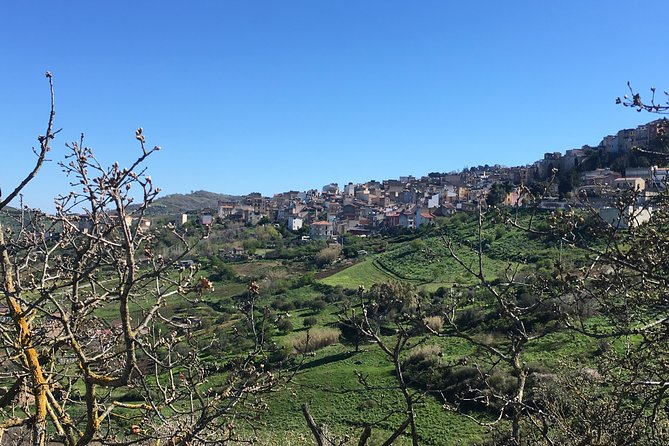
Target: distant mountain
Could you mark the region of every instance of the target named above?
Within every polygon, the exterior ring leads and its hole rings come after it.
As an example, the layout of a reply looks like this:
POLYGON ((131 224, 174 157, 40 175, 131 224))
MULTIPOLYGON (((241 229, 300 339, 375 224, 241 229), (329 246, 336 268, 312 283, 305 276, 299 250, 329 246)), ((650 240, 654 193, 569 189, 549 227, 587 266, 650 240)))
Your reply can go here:
POLYGON ((19 209, 8 205, 2 209, 2 212, 10 214, 16 214, 20 212, 20 210, 19 209))
POLYGON ((10 206, 5 206, 0 212, 0 222, 4 229, 11 229, 15 231, 20 229, 21 225, 21 219, 22 217, 25 224, 29 223, 32 216, 32 211, 26 211, 22 213, 21 209, 10 206))
POLYGON ((210 208, 217 209, 219 200, 237 200, 241 197, 204 191, 196 191, 188 194, 173 194, 158 198, 152 203, 147 212, 150 215, 172 215, 182 213, 186 213, 190 211, 197 211, 206 208, 210 208))

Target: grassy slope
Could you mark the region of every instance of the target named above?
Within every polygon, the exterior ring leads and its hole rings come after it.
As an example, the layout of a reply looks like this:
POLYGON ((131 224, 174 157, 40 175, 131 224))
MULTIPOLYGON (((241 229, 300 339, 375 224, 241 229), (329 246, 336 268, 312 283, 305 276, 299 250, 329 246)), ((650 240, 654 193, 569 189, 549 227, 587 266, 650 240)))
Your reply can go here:
MULTIPOLYGON (((326 348, 306 358, 302 368, 285 387, 265 397, 269 409, 259 420, 261 429, 257 434, 261 444, 274 445, 305 445, 314 444, 300 410, 301 403, 309 403, 316 422, 327 424, 332 432, 340 436, 349 435, 355 439, 360 433, 362 423, 380 421, 389 407, 403 408, 399 393, 390 388, 394 383, 392 367, 375 345, 365 345, 361 354, 352 354, 348 346, 338 344, 326 348), (375 391, 365 391, 357 379, 356 371, 366 376, 370 384, 383 388, 375 391)), ((398 242, 392 238, 385 252, 369 256, 362 261, 318 282, 329 285, 355 289, 361 284, 368 288, 374 283, 392 280, 406 280, 430 291, 442 286, 450 287, 456 284, 473 284, 474 280, 450 255, 446 240, 453 240, 453 249, 466 263, 475 265, 476 255, 471 249, 473 222, 461 222, 425 235, 418 239, 405 238, 398 242)), ((552 263, 559 255, 557 248, 529 238, 518 230, 497 231, 489 227, 483 234, 490 241, 484 252, 484 268, 490 279, 501 276, 510 263, 527 262, 523 267, 534 270, 540 267, 537 261, 542 260, 552 263)), ((445 411, 435 397, 427 396, 418 407, 417 414, 422 444, 430 445, 473 444, 481 441, 486 434, 479 426, 464 416, 445 411)), ((527 359, 543 366, 557 365, 562 358, 587 360, 595 348, 592 341, 563 333, 555 333, 534 344, 528 352, 527 359)), ((278 262, 258 261, 233 265, 236 273, 247 278, 271 276, 278 280, 302 274, 278 262)), ((321 295, 312 286, 301 286, 262 298, 261 305, 267 305, 276 299, 305 301, 321 295)), ((292 339, 303 331, 304 318, 315 314, 311 309, 299 308, 288 313, 294 330, 282 336, 275 332, 273 340, 278 343, 290 345, 292 339)), ((217 284, 216 292, 205 297, 205 302, 211 304, 242 294, 247 286, 243 283, 217 284)), ((439 338, 445 361, 470 354, 461 340, 439 338)), ((379 444, 402 420, 402 415, 396 414, 384 421, 375 431, 372 444, 379 444)), ((336 304, 332 304, 316 315, 318 327, 331 325, 338 320, 336 304)), ((192 309, 200 313, 215 316, 212 312, 192 309)), ((396 444, 408 444, 406 437, 396 444)))
POLYGON ((375 283, 400 279, 395 275, 393 275, 381 269, 377 266, 372 258, 367 259, 341 271, 334 275, 321 280, 322 283, 333 286, 342 286, 346 288, 357 288, 360 284, 368 288, 375 283))
MULTIPOLYGON (((386 438, 403 420, 403 415, 397 414, 384 421, 387 407, 403 407, 400 393, 394 388, 393 368, 377 347, 366 345, 363 352, 357 354, 349 351, 347 347, 336 345, 322 350, 307 358, 300 371, 286 387, 269 400, 270 409, 263 417, 263 422, 274 438, 292 438, 291 444, 314 444, 299 410, 302 403, 310 404, 312 414, 319 423, 325 423, 331 432, 340 435, 359 436, 362 424, 380 422, 382 427, 374 430, 374 439, 386 438), (356 372, 364 375, 378 390, 367 390, 357 381, 356 372)), ((444 410, 439 402, 433 396, 426 396, 417 409, 417 417, 422 445, 445 445, 470 444, 481 439, 482 432, 479 426, 463 416, 444 410)), ((396 444, 409 444, 406 438, 396 444)))
MULTIPOLYGON (((392 384, 392 369, 375 346, 367 345, 365 354, 349 355, 346 346, 336 345, 319 352, 308 360, 288 388, 271 399, 269 412, 266 417, 267 427, 287 440, 289 444, 311 444, 311 438, 300 413, 300 403, 309 402, 315 419, 325 421, 333 432, 354 436, 361 430, 355 427, 381 416, 373 401, 380 396, 362 390, 356 379, 356 371, 365 375, 376 385, 392 384)), ((470 247, 476 245, 475 223, 470 221, 451 224, 437 233, 428 234, 415 241, 392 243, 386 252, 369 258, 320 281, 325 284, 350 288, 391 280, 406 280, 432 292, 441 286, 468 285, 477 281, 451 255, 448 245, 449 240, 454 252, 467 264, 477 268, 476 252, 470 247)), ((485 229, 483 235, 488 242, 484 250, 483 265, 486 276, 491 279, 503 277, 508 267, 517 265, 528 272, 553 264, 562 253, 556 245, 532 238, 518 229, 491 227, 485 229)), ((467 418, 445 411, 434 397, 426 397, 418 412, 422 444, 446 445, 451 444, 473 444, 480 441, 485 435, 480 427, 467 418)), ((527 353, 526 359, 545 367, 557 366, 562 359, 587 361, 596 349, 595 343, 590 339, 567 333, 554 333, 533 344, 527 353)), ((453 339, 435 340, 441 344, 446 359, 461 357, 468 354, 461 342, 453 339)), ((383 424, 385 431, 376 434, 385 434, 402 421, 398 415, 383 424)), ((387 390, 384 395, 386 405, 399 396, 387 390)), ((574 261, 582 257, 582 253, 566 253, 567 260, 574 261)), ((327 318, 318 323, 325 323, 332 318, 327 318)), ((299 327, 297 317, 293 325, 299 327)))
MULTIPOLYGON (((419 238, 409 241, 390 243, 387 251, 341 271, 323 280, 327 284, 354 288, 361 284, 367 287, 373 283, 391 280, 404 280, 415 284, 428 291, 433 291, 442 286, 446 287, 475 284, 477 279, 473 277, 452 257, 451 250, 467 265, 474 269, 478 268, 476 250, 477 243, 476 222, 473 218, 465 219, 448 219, 444 225, 428 232, 419 238)), ((532 271, 543 268, 549 268, 560 258, 569 263, 576 263, 585 256, 576 250, 561 250, 558 242, 542 240, 516 228, 509 227, 499 224, 490 224, 483 228, 483 265, 485 274, 488 280, 505 277, 510 267, 518 267, 522 271, 532 271)))
MULTIPOLYGON (((375 283, 391 280, 404 280, 424 287, 431 292, 441 286, 451 287, 455 284, 460 285, 474 284, 476 280, 451 256, 447 246, 440 237, 431 237, 424 240, 423 247, 415 247, 408 243, 404 243, 385 253, 357 264, 323 280, 325 284, 354 288, 361 284, 367 287, 375 283)), ((486 272, 492 279, 503 275, 510 262, 493 258, 484 254, 484 267, 486 272)), ((476 255, 470 248, 459 245, 454 246, 454 250, 461 260, 472 267, 476 267, 476 255)))

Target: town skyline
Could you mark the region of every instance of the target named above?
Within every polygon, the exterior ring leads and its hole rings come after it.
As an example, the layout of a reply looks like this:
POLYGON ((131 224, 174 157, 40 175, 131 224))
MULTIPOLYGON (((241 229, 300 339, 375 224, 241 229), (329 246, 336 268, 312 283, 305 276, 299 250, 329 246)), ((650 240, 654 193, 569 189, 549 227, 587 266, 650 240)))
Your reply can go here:
MULTIPOLYGON (((13 156, 12 169, 4 169, 1 187, 17 182, 31 161, 30 151, 45 126, 48 110, 48 88, 42 76, 47 69, 53 73, 56 91, 56 128, 61 128, 42 174, 25 191, 26 205, 52 210, 53 196, 70 189, 57 164, 65 154, 65 143, 78 140, 83 132, 103 164, 126 163, 137 152, 134 130, 143 126, 148 144, 164 148, 149 164, 150 173, 166 194, 209 189, 237 195, 258 191, 268 195, 283 190, 320 187, 324 181, 358 181, 454 170, 477 164, 522 165, 546 153, 597 143, 600 137, 621 128, 632 128, 648 120, 614 104, 615 98, 625 94, 627 81, 643 93, 660 81, 656 75, 669 69, 662 40, 650 23, 646 32, 636 32, 625 25, 631 16, 627 2, 609 1, 606 7, 567 1, 556 5, 485 2, 470 5, 429 2, 408 6, 400 2, 343 2, 331 5, 302 2, 220 2, 184 6, 178 2, 117 3, 103 7, 75 1, 52 10, 50 2, 8 5, 1 21, 0 35, 7 44, 4 59, 8 68, 0 72, 0 118, 5 124, 2 152, 13 156), (33 23, 37 11, 48 11, 49 20, 37 28, 33 23)), ((660 18, 667 4, 650 0, 635 7, 660 18)))
MULTIPOLYGON (((171 219, 179 227, 194 218, 208 232, 218 224, 238 223, 247 226, 273 224, 296 232, 308 226, 310 238, 328 240, 348 234, 365 236, 398 229, 415 230, 426 224, 435 224, 435 217, 447 217, 459 212, 475 212, 483 206, 532 207, 547 210, 578 208, 596 209, 602 219, 616 226, 636 225, 648 220, 653 212, 652 202, 661 191, 665 191, 669 168, 656 165, 662 156, 653 157, 654 148, 663 143, 669 123, 661 117, 632 129, 623 129, 611 135, 604 136, 599 144, 560 152, 546 152, 540 160, 521 166, 480 165, 454 172, 433 172, 420 176, 406 176, 339 185, 335 182, 307 191, 289 190, 268 196, 255 192, 241 196, 220 196, 204 191, 156 200, 146 212, 154 217, 171 219), (615 207, 621 191, 634 191, 637 195, 628 217, 621 217, 621 210, 615 207)), ((81 221, 89 221, 88 215, 81 215, 81 221)), ((241 254, 236 249, 233 258, 241 254)))
MULTIPOLYGON (((228 196, 240 203, 250 197, 268 200, 282 199, 283 196, 300 197, 302 201, 307 202, 306 196, 334 195, 341 193, 350 186, 356 188, 376 183, 381 187, 394 182, 406 187, 412 184, 431 183, 431 179, 440 178, 461 176, 469 172, 475 176, 484 180, 481 184, 484 190, 480 196, 485 196, 493 183, 528 184, 541 179, 546 180, 552 168, 570 171, 596 153, 614 155, 630 154, 639 149, 647 150, 653 140, 664 134, 667 124, 667 119, 661 117, 639 125, 634 128, 622 129, 603 136, 597 145, 584 144, 578 148, 572 148, 561 151, 545 152, 538 158, 523 164, 511 166, 498 164, 480 163, 448 171, 436 169, 429 172, 413 173, 392 177, 388 176, 358 181, 347 179, 340 181, 334 181, 324 178, 321 184, 303 188, 295 187, 279 191, 271 191, 267 193, 255 190, 239 194, 232 194, 225 191, 211 191, 201 190, 179 191, 168 194, 161 193, 156 203, 160 203, 163 198, 194 195, 201 193, 228 196)), ((603 182, 610 186, 616 178, 628 176, 624 170, 609 178, 609 174, 605 172, 603 182)), ((208 206, 190 209, 199 213, 208 206)), ((471 186, 472 181, 470 177, 469 184, 463 178, 462 185, 471 186)), ((258 215, 250 219, 256 221, 264 215, 258 215)), ((638 173, 639 168, 633 166, 634 176, 638 173)), ((219 201, 218 215, 222 218, 219 201)), ((451 186, 461 182, 457 179, 451 186)), ((664 167, 662 173, 668 168, 664 167)))

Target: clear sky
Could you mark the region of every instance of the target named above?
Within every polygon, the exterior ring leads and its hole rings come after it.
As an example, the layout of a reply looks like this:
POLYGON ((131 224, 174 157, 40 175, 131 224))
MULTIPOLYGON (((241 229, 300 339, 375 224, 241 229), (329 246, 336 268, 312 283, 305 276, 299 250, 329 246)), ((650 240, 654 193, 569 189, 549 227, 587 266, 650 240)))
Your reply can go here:
POLYGON ((669 4, 666 0, 456 1, 332 0, 90 1, 4 2, 0 10, 0 187, 7 191, 28 168, 37 136, 44 132, 48 110, 48 87, 43 72, 53 71, 57 98, 57 126, 64 129, 53 143, 52 161, 25 193, 28 204, 51 210, 52 196, 68 188, 55 163, 65 156, 65 144, 83 133, 102 161, 127 163, 137 151, 134 130, 142 125, 149 144, 163 147, 149 165, 154 182, 167 193, 185 193, 200 189, 237 195, 257 191, 267 195, 291 189, 319 188, 330 182, 345 183, 454 170, 477 164, 521 165, 541 158, 544 153, 599 143, 601 136, 648 121, 654 117, 614 105, 615 97, 625 94, 627 80, 643 92, 652 86, 669 89, 666 26, 669 4))

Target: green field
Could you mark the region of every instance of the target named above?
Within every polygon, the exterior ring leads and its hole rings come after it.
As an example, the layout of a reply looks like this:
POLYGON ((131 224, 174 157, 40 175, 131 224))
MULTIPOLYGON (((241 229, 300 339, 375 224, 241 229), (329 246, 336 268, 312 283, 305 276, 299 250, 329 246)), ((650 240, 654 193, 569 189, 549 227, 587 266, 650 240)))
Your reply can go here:
POLYGON ((368 288, 375 283, 399 279, 398 277, 387 272, 379 268, 375 263, 373 259, 369 258, 320 281, 323 283, 332 286, 339 286, 356 289, 360 284, 368 288))
MULTIPOLYGON (((255 308, 268 310, 274 320, 266 333, 272 343, 289 352, 288 366, 277 370, 281 384, 271 393, 262 397, 268 408, 248 425, 240 421, 239 428, 240 437, 254 437, 260 445, 312 445, 314 441, 301 412, 301 404, 308 403, 315 421, 324 425, 331 436, 341 441, 347 436, 356 440, 365 424, 374 425, 370 446, 381 444, 405 418, 400 409, 405 407, 395 378, 393 365, 376 344, 364 344, 358 354, 351 346, 338 343, 302 356, 294 351, 293 342, 307 332, 309 323, 314 331, 337 328, 343 307, 352 303, 360 284, 368 290, 376 283, 396 281, 411 283, 426 296, 463 293, 476 288, 477 280, 452 255, 474 270, 478 268, 475 220, 459 218, 420 234, 354 241, 357 248, 369 250, 370 254, 341 270, 344 260, 331 266, 338 272, 319 280, 313 279, 316 272, 309 257, 238 262, 228 265, 236 276, 215 283, 215 291, 204 296, 201 303, 191 307, 187 302, 169 299, 164 309, 166 315, 175 314, 196 315, 204 320, 200 337, 225 337, 242 322, 236 307, 246 294, 249 280, 258 283, 261 289, 255 308), (279 316, 289 328, 279 329, 276 321, 279 316), (369 388, 362 385, 361 376, 369 388)), ((510 267, 527 274, 549 271, 557 258, 563 254, 553 242, 530 237, 522 231, 492 225, 483 230, 483 271, 488 280, 503 280, 510 267)), ((446 409, 440 396, 426 393, 415 387, 417 397, 416 416, 421 445, 478 445, 489 437, 489 432, 466 416, 446 409)), ((576 360, 587 365, 598 348, 592 339, 564 332, 556 332, 539 339, 528 347, 523 356, 536 370, 549 370, 564 361, 576 360)), ((427 341, 439 346, 441 362, 452 364, 480 354, 467 342, 458 338, 445 336, 427 341)), ((504 342, 492 319, 477 336, 488 336, 492 342, 504 342)), ((211 361, 221 361, 235 352, 222 351, 211 355, 211 361)), ((573 263, 583 257, 582 253, 571 251, 564 256, 573 263)), ((228 348, 242 348, 232 341, 221 342, 228 348)), ((411 444, 406 434, 394 444, 411 444)), ((490 417, 485 411, 474 414, 478 418, 490 417)), ((200 274, 206 277, 210 272, 205 265, 200 274)), ((302 245, 299 252, 309 252, 302 245)))
MULTIPOLYGON (((389 436, 393 429, 403 421, 403 414, 397 414, 386 420, 388 407, 401 408, 403 404, 398 390, 394 388, 393 368, 374 345, 365 346, 364 351, 356 354, 340 344, 322 350, 305 360, 300 371, 286 387, 269 399, 269 411, 262 416, 262 423, 272 434, 265 437, 267 444, 279 444, 282 438, 290 438, 290 445, 314 445, 311 435, 301 414, 300 404, 305 403, 310 405, 312 415, 317 422, 325 424, 330 432, 341 438, 347 435, 356 439, 365 423, 381 426, 373 429, 372 445, 389 436), (378 389, 374 390, 366 389, 357 382, 356 372, 365 376, 378 389)), ((421 444, 438 446, 471 444, 482 439, 484 432, 481 427, 468 418, 443 409, 442 405, 434 396, 426 395, 418 405, 416 418, 419 426, 421 444)), ((396 444, 401 445, 410 444, 408 438, 402 438, 396 444)))

